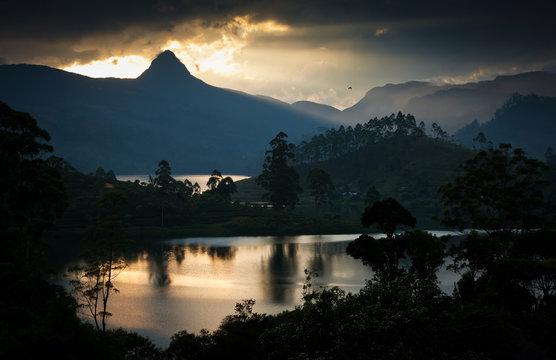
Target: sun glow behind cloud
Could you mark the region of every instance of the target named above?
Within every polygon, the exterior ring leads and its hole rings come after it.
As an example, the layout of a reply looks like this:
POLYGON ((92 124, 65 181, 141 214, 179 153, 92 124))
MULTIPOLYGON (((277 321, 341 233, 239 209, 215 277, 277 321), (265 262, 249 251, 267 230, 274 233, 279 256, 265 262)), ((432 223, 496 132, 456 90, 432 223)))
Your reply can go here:
POLYGON ((290 30, 288 26, 274 22, 276 21, 252 22, 249 16, 236 17, 222 27, 217 29, 207 30, 196 37, 180 44, 179 42, 173 40, 172 44, 181 46, 176 46, 172 49, 180 59, 191 66, 190 72, 200 75, 207 73, 220 74, 218 75, 237 74, 239 70, 238 57, 241 53, 249 44, 253 37, 263 34, 279 35, 290 30))
MULTIPOLYGON (((202 22, 189 22, 175 25, 171 30, 145 34, 136 29, 130 31, 118 41, 135 40, 126 43, 127 49, 119 52, 130 55, 119 57, 114 55, 110 47, 103 51, 106 59, 83 64, 75 63, 63 69, 92 77, 112 77, 135 78, 148 68, 153 58, 163 50, 171 50, 188 69, 192 75, 214 86, 239 90, 252 94, 263 94, 289 103, 301 100, 308 100, 331 105, 342 109, 351 105, 364 94, 365 87, 356 85, 344 72, 345 67, 355 67, 352 56, 345 49, 345 45, 328 41, 328 32, 337 33, 337 27, 295 28, 273 21, 254 21, 248 16, 234 18, 223 24, 208 26, 202 22), (320 38, 314 43, 305 41, 300 36, 309 35, 320 38), (352 85, 354 90, 346 90, 352 85), (327 82, 331 77, 333 82, 327 82)), ((101 39, 94 39, 95 49, 103 50, 101 39)), ((84 45, 79 51, 91 49, 84 45)))
POLYGON ((113 57, 103 60, 98 60, 85 64, 79 64, 75 63, 68 67, 63 68, 63 70, 84 75, 89 77, 100 78, 114 77, 119 78, 135 78, 141 74, 149 65, 150 61, 141 56, 131 55, 130 56, 118 57, 113 57))
MULTIPOLYGON (((192 24, 177 25, 172 32, 165 35, 170 39, 159 45, 158 51, 169 50, 173 51, 176 55, 188 68, 194 74, 198 76, 207 73, 223 75, 230 74, 237 72, 237 58, 253 37, 263 34, 279 34, 287 32, 290 28, 271 20, 262 22, 252 22, 249 16, 234 18, 222 26, 197 29, 197 34, 191 37, 192 24)), ((140 75, 149 65, 151 60, 139 55, 114 56, 101 60, 96 60, 86 64, 75 63, 62 69, 64 70, 96 78, 108 77, 134 78, 140 75)))

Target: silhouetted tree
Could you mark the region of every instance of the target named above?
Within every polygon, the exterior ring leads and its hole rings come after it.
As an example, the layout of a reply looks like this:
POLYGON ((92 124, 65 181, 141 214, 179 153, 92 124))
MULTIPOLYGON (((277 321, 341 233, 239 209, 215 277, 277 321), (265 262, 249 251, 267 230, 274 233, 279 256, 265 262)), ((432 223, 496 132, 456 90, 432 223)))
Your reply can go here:
POLYGON ((211 175, 208 180, 206 186, 207 184, 208 189, 212 191, 217 189, 218 185, 219 185, 223 178, 221 172, 216 169, 212 171, 211 175))
POLYGON ((472 159, 468 161, 462 166, 464 173, 453 181, 444 185, 439 188, 444 204, 444 211, 443 224, 461 229, 468 228, 483 230, 492 235, 493 233, 526 230, 541 226, 552 213, 549 205, 543 198, 542 186, 547 183, 543 176, 548 166, 537 160, 528 158, 521 149, 512 150, 511 145, 501 144, 498 149, 489 149, 481 151, 472 159))
POLYGON ((0 235, 3 245, 1 260, 15 261, 27 267, 36 265, 39 259, 41 238, 47 230, 51 229, 56 218, 60 217, 67 205, 67 198, 59 171, 42 157, 46 155, 54 150, 48 143, 50 136, 46 131, 38 126, 36 121, 29 114, 13 110, 0 101, 0 168, 2 175, 0 179, 0 235))
POLYGON ((412 216, 410 212, 401 205, 393 198, 387 198, 389 199, 374 202, 371 206, 367 207, 362 215, 361 222, 363 226, 368 227, 374 224, 376 225, 378 229, 384 231, 387 237, 391 238, 398 227, 402 226, 409 227, 414 227, 416 223, 416 219, 412 216))
POLYGON ((478 144, 478 148, 480 149, 484 149, 486 146, 488 141, 484 133, 483 132, 479 132, 475 138, 473 138, 473 142, 474 144, 478 144))
MULTIPOLYGON (((362 216, 361 222, 363 226, 368 227, 375 225, 386 234, 385 238, 375 238, 369 235, 364 234, 349 244, 346 250, 346 253, 357 259, 361 259, 363 263, 371 267, 380 281, 390 281, 398 278, 405 273, 404 267, 400 267, 400 259, 405 258, 408 247, 408 243, 412 238, 404 234, 394 235, 397 228, 401 226, 414 227, 416 223, 416 219, 412 216, 410 212, 402 206, 393 198, 388 199, 374 202, 373 205, 366 208, 362 216)), ((419 265, 419 268, 423 269, 424 265, 419 265)))
POLYGON ((358 124, 354 127, 349 126, 347 127, 341 126, 337 129, 328 129, 325 133, 316 135, 308 142, 303 140, 295 149, 296 157, 299 162, 314 162, 327 160, 337 158, 367 145, 389 138, 403 136, 422 136, 426 135, 425 123, 421 121, 417 126, 414 116, 410 114, 405 115, 400 112, 397 114, 392 114, 379 119, 375 118, 371 119, 365 124, 358 124))
POLYGON ((99 210, 103 213, 96 220, 94 225, 89 229, 92 242, 85 259, 87 264, 70 269, 76 278, 71 282, 74 293, 81 305, 88 310, 94 321, 97 330, 106 331, 106 321, 112 315, 108 310, 108 303, 111 295, 120 291, 114 287, 113 279, 127 266, 122 255, 123 246, 125 239, 125 233, 120 211, 123 205, 128 202, 121 192, 109 191, 98 202, 99 210))
POLYGON ((158 167, 155 173, 154 184, 164 191, 172 191, 176 180, 171 176, 171 168, 169 164, 166 160, 161 160, 158 165, 158 167))
POLYGON ((433 123, 431 127, 431 129, 433 137, 444 140, 447 140, 448 138, 448 133, 441 128, 437 123, 433 123))
POLYGON ((230 201, 231 197, 233 193, 237 192, 237 188, 235 183, 231 177, 225 177, 219 182, 215 192, 225 200, 230 201))
POLYGON ((321 169, 315 168, 311 169, 307 177, 307 181, 309 189, 311 189, 311 194, 314 198, 317 208, 331 198, 334 190, 334 186, 330 177, 328 173, 321 169))
POLYGON ((280 132, 270 142, 271 149, 265 152, 265 161, 263 165, 263 171, 255 181, 267 191, 263 196, 263 199, 268 200, 276 210, 280 210, 285 207, 294 208, 298 201, 298 194, 302 190, 299 184, 299 176, 296 170, 291 164, 295 158, 292 144, 289 144, 286 140, 288 136, 284 133, 280 132))

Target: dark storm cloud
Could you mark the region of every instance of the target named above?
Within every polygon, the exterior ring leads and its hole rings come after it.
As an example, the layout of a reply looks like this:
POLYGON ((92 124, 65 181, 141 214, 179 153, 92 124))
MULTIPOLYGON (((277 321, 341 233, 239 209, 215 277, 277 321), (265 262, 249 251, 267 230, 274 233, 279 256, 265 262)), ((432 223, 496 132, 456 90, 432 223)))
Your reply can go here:
POLYGON ((215 26, 233 16, 251 15, 258 20, 274 19, 287 24, 296 25, 327 24, 367 21, 390 21, 445 18, 458 19, 481 16, 490 19, 495 27, 503 19, 514 22, 516 26, 545 24, 554 14, 550 11, 555 9, 553 1, 541 0, 531 0, 520 6, 512 6, 511 1, 420 1, 406 0, 402 1, 382 0, 378 1, 360 0, 277 0, 264 1, 258 0, 223 0, 203 1, 171 0, 148 1, 142 0, 52 0, 48 1, 4 0, 0 2, 2 10, 0 17, 0 30, 4 36, 41 38, 78 37, 93 33, 103 33, 118 32, 127 27, 140 25, 153 30, 169 29, 176 23, 194 19, 203 19, 215 26))
POLYGON ((95 57, 95 50, 69 50, 73 44, 89 37, 105 37, 107 41, 131 28, 140 29, 145 33, 171 31, 174 27, 189 21, 202 21, 204 27, 223 27, 232 17, 250 15, 254 21, 272 20, 295 27, 346 27, 346 31, 311 33, 301 42, 324 41, 358 47, 357 51, 377 51, 381 49, 392 52, 406 51, 408 55, 462 57, 471 60, 481 57, 491 57, 495 61, 507 56, 555 56, 556 22, 552 19, 556 11, 555 0, 533 0, 521 3, 497 0, 469 1, 443 0, 423 1, 405 0, 401 1, 387 0, 304 0, 222 0, 204 1, 170 0, 147 1, 143 0, 73 0, 28 1, 24 0, 0 0, 0 55, 9 61, 32 59, 31 53, 58 58, 60 64, 72 59, 85 62, 95 57), (389 42, 377 42, 377 32, 379 24, 387 24, 389 42))

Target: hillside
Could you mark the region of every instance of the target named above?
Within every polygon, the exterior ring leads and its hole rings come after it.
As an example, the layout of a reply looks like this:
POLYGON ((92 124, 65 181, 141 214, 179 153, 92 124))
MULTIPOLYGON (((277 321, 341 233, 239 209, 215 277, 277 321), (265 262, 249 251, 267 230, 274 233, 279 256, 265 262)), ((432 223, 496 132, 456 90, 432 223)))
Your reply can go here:
POLYGON ((345 109, 339 114, 331 113, 330 118, 343 125, 353 125, 364 122, 373 117, 379 117, 386 116, 399 111, 410 114, 430 125, 435 122, 451 133, 476 119, 481 123, 490 120, 495 113, 513 93, 527 94, 532 93, 543 96, 556 96, 556 74, 548 72, 530 72, 515 75, 499 76, 492 80, 473 82, 462 84, 437 84, 429 82, 413 81, 400 84, 389 84, 369 90, 363 98, 351 107, 345 109))
POLYGON ((455 133, 456 140, 467 146, 481 148, 490 145, 496 146, 501 143, 510 143, 515 148, 522 148, 531 156, 545 161, 545 153, 549 147, 556 148, 556 98, 544 97, 533 95, 526 95, 514 94, 503 106, 496 111, 494 117, 486 123, 472 122, 455 133), (477 135, 482 132, 485 136, 483 143, 477 140, 477 135))
MULTIPOLYGON (((374 143, 338 158, 322 162, 299 164, 296 167, 303 183, 312 168, 321 168, 329 174, 336 189, 336 196, 331 207, 326 211, 350 217, 359 217, 365 206, 364 200, 366 192, 371 185, 379 191, 381 198, 395 197, 419 219, 419 226, 430 226, 436 223, 430 219, 441 211, 437 187, 453 179, 464 161, 474 156, 474 151, 445 141, 424 136, 397 136, 374 143)), ((238 193, 233 198, 243 201, 260 201, 263 190, 257 187, 253 178, 238 182, 238 193)), ((306 184, 301 183, 305 192, 301 195, 300 211, 310 211, 314 206, 306 184)))
POLYGON ((295 141, 314 134, 320 127, 328 127, 330 123, 314 116, 299 112, 290 105, 235 91, 211 86, 192 76, 183 64, 169 50, 160 54, 146 71, 136 79, 94 79, 43 66, 27 65, 0 65, 0 99, 14 109, 30 113, 51 135, 56 153, 82 171, 93 171, 99 166, 114 170, 117 174, 136 173, 148 173, 162 159, 169 161, 176 173, 208 173, 216 168, 226 173, 249 174, 257 170, 263 158, 266 145, 279 131, 284 131, 295 141))

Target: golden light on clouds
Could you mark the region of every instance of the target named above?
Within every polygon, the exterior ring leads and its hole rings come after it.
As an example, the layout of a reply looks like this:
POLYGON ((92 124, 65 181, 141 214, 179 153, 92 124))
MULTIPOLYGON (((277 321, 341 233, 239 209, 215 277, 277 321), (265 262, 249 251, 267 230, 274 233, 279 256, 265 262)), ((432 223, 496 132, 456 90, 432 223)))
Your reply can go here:
POLYGON ((237 57, 241 54, 242 50, 249 45, 251 38, 261 34, 280 34, 288 31, 289 27, 285 25, 279 24, 274 21, 256 22, 251 22, 248 16, 236 17, 223 27, 218 29, 208 30, 194 38, 186 41, 179 47, 170 50, 174 51, 179 58, 191 67, 190 71, 197 74, 201 74, 209 72, 222 75, 231 74, 238 71, 237 57))
POLYGON ((339 66, 356 66, 350 53, 340 46, 340 51, 335 44, 326 41, 326 33, 337 33, 338 27, 293 28, 275 21, 254 21, 248 16, 234 18, 225 23, 212 26, 196 21, 178 24, 171 29, 149 34, 143 33, 137 28, 130 29, 116 39, 90 39, 81 43, 80 51, 95 49, 105 55, 106 59, 83 64, 74 63, 65 70, 93 77, 112 77, 135 78, 147 69, 156 55, 165 50, 171 50, 194 76, 213 86, 238 90, 253 94, 266 95, 289 103, 300 100, 307 100, 328 104, 342 109, 352 105, 365 89, 347 91, 348 86, 354 85, 353 80, 343 74, 339 66), (321 40, 314 44, 308 44, 300 39, 300 34, 310 35, 316 32, 321 40), (125 49, 117 48, 118 44, 125 44, 125 49), (283 48, 286 42, 290 47, 283 48), (119 57, 115 54, 125 54, 119 57))
MULTIPOLYGON (((248 46, 251 39, 262 34, 279 34, 287 32, 290 28, 286 25, 280 24, 272 20, 261 22, 253 22, 249 16, 234 18, 222 26, 201 28, 199 24, 186 23, 174 27, 173 31, 160 34, 152 34, 152 39, 159 43, 158 48, 155 52, 170 50, 184 63, 193 74, 200 75, 204 73, 211 73, 223 75, 232 73, 237 69, 236 59, 243 49, 248 46), (164 36, 166 40, 160 41, 164 36)), ((147 59, 144 54, 135 50, 135 54, 120 57, 114 56, 101 60, 97 60, 84 64, 75 63, 62 69, 64 70, 92 77, 111 77, 134 78, 140 75, 149 65, 152 59, 147 59)), ((102 46, 98 42, 96 46, 102 46)), ((142 41, 147 42, 143 37, 142 41)))
POLYGON ((376 30, 374 34, 375 36, 376 37, 377 37, 387 34, 390 30, 387 28, 380 28, 376 30))
POLYGON ((119 57, 113 57, 103 60, 99 60, 93 61, 87 64, 80 64, 74 63, 73 65, 63 68, 63 70, 84 75, 89 77, 100 78, 112 77, 121 78, 135 78, 141 74, 149 65, 150 61, 141 56, 129 55, 131 56, 119 57))

